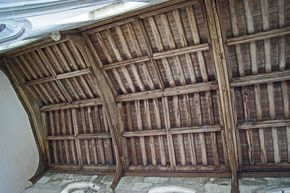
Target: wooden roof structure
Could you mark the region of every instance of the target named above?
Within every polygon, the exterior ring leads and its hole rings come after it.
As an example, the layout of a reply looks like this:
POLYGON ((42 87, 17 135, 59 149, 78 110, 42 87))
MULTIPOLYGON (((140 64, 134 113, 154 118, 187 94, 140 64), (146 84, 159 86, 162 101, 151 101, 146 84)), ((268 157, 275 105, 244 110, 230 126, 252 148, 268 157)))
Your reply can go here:
POLYGON ((290 81, 290 0, 189 0, 173 0, 167 2, 118 16, 75 30, 63 32, 61 41, 46 39, 4 54, 2 58, 1 67, 8 75, 29 115, 42 160, 39 172, 47 168, 60 171, 76 171, 98 173, 116 173, 112 188, 116 186, 122 175, 223 176, 232 176, 232 192, 238 192, 238 174, 253 172, 290 171, 290 121, 289 107, 290 81))

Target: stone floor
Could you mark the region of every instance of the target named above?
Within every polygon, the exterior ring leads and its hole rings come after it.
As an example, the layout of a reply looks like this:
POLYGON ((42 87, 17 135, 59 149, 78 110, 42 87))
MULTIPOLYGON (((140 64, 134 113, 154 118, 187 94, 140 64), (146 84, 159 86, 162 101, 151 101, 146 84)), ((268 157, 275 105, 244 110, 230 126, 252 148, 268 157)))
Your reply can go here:
MULTIPOLYGON (((123 177, 116 188, 115 193, 147 193, 151 188, 163 186, 178 186, 188 188, 193 190, 197 193, 230 193, 230 179, 226 178, 181 178, 159 177, 123 177)), ((26 189, 23 193, 60 193, 68 184, 76 182, 92 182, 98 185, 102 189, 97 193, 101 192, 105 193, 110 192, 108 189, 113 179, 113 176, 80 175, 78 174, 52 173, 48 172, 34 185, 31 187, 26 189)), ((290 178, 244 178, 240 180, 240 189, 241 193, 265 193, 269 190, 282 187, 290 187, 290 178)))

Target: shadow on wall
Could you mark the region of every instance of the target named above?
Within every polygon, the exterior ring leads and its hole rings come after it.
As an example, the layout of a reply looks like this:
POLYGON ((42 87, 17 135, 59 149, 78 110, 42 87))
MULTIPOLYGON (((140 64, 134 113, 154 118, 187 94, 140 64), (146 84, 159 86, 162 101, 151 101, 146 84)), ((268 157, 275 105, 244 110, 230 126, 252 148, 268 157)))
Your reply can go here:
POLYGON ((5 74, 0 69, 0 156, 0 193, 21 193, 25 188, 29 179, 34 175, 38 166, 39 158, 36 144, 33 135, 28 117, 24 109, 13 88, 5 74))

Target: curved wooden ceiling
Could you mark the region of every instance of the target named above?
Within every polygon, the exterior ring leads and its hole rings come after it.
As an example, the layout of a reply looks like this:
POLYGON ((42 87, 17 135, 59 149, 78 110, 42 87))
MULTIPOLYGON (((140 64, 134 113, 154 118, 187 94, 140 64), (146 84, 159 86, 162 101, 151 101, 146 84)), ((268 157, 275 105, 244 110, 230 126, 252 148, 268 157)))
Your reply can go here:
POLYGON ((184 1, 172 1, 120 16, 74 31, 63 33, 63 39, 57 42, 45 40, 27 47, 5 54, 4 59, 8 70, 22 97, 26 97, 28 105, 39 107, 30 111, 30 115, 41 113, 42 119, 34 129, 44 132, 37 135, 49 168, 59 170, 106 171, 117 171, 117 179, 125 172, 147 174, 159 172, 164 173, 232 173, 232 192, 237 190, 237 171, 244 171, 290 169, 290 151, 289 102, 289 68, 290 0, 270 1, 249 0, 239 1, 234 0, 218 1, 184 1))

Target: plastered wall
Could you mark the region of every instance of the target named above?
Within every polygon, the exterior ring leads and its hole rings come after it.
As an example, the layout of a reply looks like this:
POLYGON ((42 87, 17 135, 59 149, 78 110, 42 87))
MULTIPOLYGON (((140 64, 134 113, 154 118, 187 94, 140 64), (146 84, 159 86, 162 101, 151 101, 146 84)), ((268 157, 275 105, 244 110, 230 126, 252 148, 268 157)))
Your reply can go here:
POLYGON ((26 113, 13 88, 8 79, 2 71, 0 71, 0 193, 20 193, 24 190, 28 180, 33 176, 37 168, 39 159, 36 144, 31 129, 30 123, 26 113))

